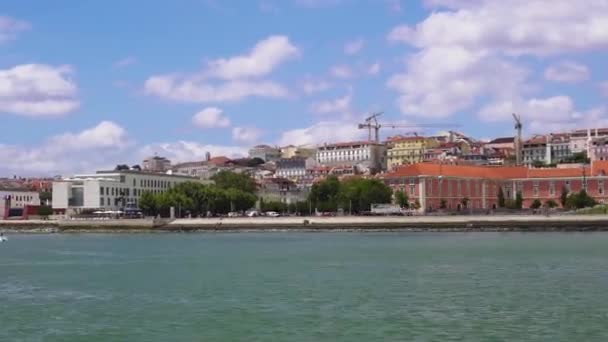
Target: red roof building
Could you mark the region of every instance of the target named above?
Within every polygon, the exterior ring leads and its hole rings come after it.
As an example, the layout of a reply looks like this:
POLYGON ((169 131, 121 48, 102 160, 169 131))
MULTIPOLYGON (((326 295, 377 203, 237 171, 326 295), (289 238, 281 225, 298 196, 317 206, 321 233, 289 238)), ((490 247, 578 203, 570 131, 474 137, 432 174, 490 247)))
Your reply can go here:
POLYGON ((577 192, 584 189, 593 197, 600 202, 608 200, 605 190, 605 186, 608 181, 608 161, 598 161, 589 166, 566 168, 550 168, 538 169, 523 167, 501 167, 458 165, 448 165, 437 163, 422 163, 402 166, 383 176, 384 181, 394 190, 406 191, 411 202, 418 201, 423 209, 431 210, 439 208, 444 200, 448 210, 462 208, 464 198, 468 199, 467 207, 475 209, 492 209, 498 206, 498 190, 501 186, 506 199, 514 199, 519 191, 522 195, 524 208, 529 207, 532 202, 537 199, 543 203, 552 199, 559 204, 562 189, 572 192, 577 192))

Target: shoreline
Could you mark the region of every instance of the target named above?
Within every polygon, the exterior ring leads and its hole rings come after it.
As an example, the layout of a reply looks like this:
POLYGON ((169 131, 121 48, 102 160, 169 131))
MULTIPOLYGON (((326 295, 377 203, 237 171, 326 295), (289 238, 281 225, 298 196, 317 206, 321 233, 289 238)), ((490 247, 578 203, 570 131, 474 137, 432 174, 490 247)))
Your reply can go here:
POLYGON ((0 231, 11 233, 37 233, 41 234, 62 233, 161 233, 190 232, 194 233, 243 232, 553 232, 557 231, 588 232, 608 231, 608 215, 534 216, 508 216, 425 216, 403 217, 298 217, 260 218, 214 218, 165 220, 157 221, 152 219, 130 220, 60 220, 56 221, 40 220, 20 221, 0 220, 0 231))

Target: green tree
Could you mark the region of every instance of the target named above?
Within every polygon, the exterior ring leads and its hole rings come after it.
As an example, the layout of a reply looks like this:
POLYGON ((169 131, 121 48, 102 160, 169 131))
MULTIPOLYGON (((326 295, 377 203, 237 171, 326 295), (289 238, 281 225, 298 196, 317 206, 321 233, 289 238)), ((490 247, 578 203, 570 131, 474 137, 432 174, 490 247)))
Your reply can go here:
POLYGON ((337 211, 338 203, 338 197, 340 189, 340 182, 336 176, 329 176, 324 180, 313 185, 309 194, 309 199, 314 208, 324 212, 329 211, 333 212, 337 211))
POLYGON ((532 163, 532 167, 536 168, 540 168, 546 166, 546 163, 542 161, 538 160, 534 160, 532 163))
POLYGON ((45 218, 46 218, 54 213, 51 207, 47 206, 39 206, 37 210, 37 215, 42 217, 45 218))
POLYGON ((579 192, 570 194, 566 202, 566 207, 573 209, 580 209, 594 206, 598 203, 592 197, 588 195, 585 189, 583 189, 579 192))
POLYGON ((52 192, 48 191, 43 191, 39 193, 39 198, 41 202, 41 203, 46 204, 48 200, 48 202, 52 201, 52 192))
POLYGON ((408 196, 404 191, 397 191, 395 194, 395 200, 398 205, 403 208, 407 208, 409 207, 408 196))
POLYGON ((505 199, 505 198, 502 186, 500 186, 498 190, 498 195, 497 193, 498 201, 498 207, 503 208, 504 208, 506 204, 505 199))
POLYGON ((567 204, 567 201, 569 193, 568 189, 564 186, 563 185, 561 192, 560 198, 560 202, 563 208, 565 208, 567 204))
POLYGON ((542 205, 541 201, 539 199, 535 199, 530 206, 530 209, 539 209, 542 205))
POLYGON ((557 202, 555 200, 551 199, 550 199, 545 202, 544 206, 548 208, 554 208, 558 206, 557 202))
POLYGON ((516 194, 515 205, 515 209, 522 209, 523 203, 523 199, 522 194, 519 190, 516 194))
POLYGON ((139 199, 139 206, 142 211, 147 215, 156 215, 157 213, 157 202, 155 196, 155 195, 148 191, 144 191, 141 195, 139 199))
POLYGON ((215 182, 215 185, 221 189, 227 190, 231 188, 238 189, 242 191, 251 193, 255 193, 257 188, 254 180, 249 176, 245 174, 236 173, 228 171, 222 171, 210 178, 215 182))

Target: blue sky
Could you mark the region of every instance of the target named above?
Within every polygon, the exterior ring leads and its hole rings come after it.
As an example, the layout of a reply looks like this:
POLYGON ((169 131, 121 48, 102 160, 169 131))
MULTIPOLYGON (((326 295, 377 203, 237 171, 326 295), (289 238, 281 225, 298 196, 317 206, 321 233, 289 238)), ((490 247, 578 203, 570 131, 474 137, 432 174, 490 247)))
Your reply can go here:
MULTIPOLYGON (((152 152, 180 161, 201 159, 208 150, 214 155, 241 156, 253 143, 310 144, 361 138, 355 124, 371 111, 384 111, 383 121, 413 124, 459 122, 461 131, 483 139, 512 134, 511 112, 521 113, 528 134, 608 124, 605 106, 608 93, 608 72, 605 67, 608 48, 608 3, 593 0, 580 5, 568 0, 465 0, 284 0, 236 1, 204 0, 156 1, 64 1, 4 0, 0 6, 0 117, 3 129, 0 138, 0 175, 66 174, 111 166, 119 162, 135 163, 152 152)), ((400 133, 386 130, 383 135, 400 133)))

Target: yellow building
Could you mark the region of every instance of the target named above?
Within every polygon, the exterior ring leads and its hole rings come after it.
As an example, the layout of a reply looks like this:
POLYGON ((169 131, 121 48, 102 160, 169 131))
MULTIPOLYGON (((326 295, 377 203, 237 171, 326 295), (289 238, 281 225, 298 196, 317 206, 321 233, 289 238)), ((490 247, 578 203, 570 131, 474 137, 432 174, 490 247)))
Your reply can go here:
POLYGON ((390 170, 397 166, 405 164, 410 164, 422 162, 424 160, 425 150, 428 148, 432 148, 438 146, 437 140, 420 136, 409 136, 407 137, 401 136, 390 138, 387 142, 387 168, 390 170))

